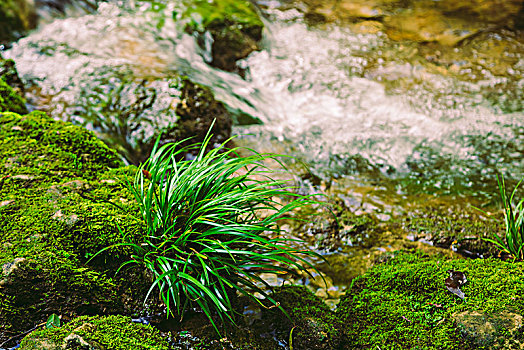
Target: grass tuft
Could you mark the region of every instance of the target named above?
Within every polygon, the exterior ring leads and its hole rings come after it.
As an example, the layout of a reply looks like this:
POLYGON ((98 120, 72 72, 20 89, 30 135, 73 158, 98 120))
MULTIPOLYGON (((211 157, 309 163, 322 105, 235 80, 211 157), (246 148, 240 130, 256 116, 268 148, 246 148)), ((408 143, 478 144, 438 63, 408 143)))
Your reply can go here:
POLYGON ((242 157, 238 155, 240 148, 226 149, 223 144, 206 153, 211 136, 208 134, 203 143, 181 148, 183 141, 159 146, 157 142, 148 160, 139 167, 133 182, 128 185, 139 205, 147 230, 143 241, 138 242, 128 239, 122 244, 131 247, 134 253, 121 267, 138 264, 153 272, 154 279, 145 300, 156 288, 169 313, 182 318, 190 308, 197 307, 204 312, 218 333, 216 319, 225 322, 234 322, 235 317, 232 299, 237 292, 251 298, 263 306, 262 300, 254 294, 259 293, 267 300, 278 306, 276 302, 258 286, 268 284, 258 276, 262 273, 282 274, 313 267, 305 258, 319 255, 313 252, 298 250, 290 245, 292 240, 281 238, 277 222, 293 209, 315 202, 309 197, 301 196, 293 192, 293 188, 287 180, 275 180, 271 178, 272 171, 264 165, 268 160, 278 160, 276 155, 256 153, 250 149, 250 156, 242 157), (191 160, 179 160, 190 150, 197 150, 197 157, 191 160))
POLYGON ((524 199, 516 204, 514 202, 514 197, 517 190, 524 178, 519 181, 519 182, 508 197, 503 176, 497 178, 500 196, 504 210, 505 224, 505 232, 502 236, 496 233, 493 234, 493 239, 485 239, 494 244, 503 251, 511 255, 516 260, 524 260, 524 199))

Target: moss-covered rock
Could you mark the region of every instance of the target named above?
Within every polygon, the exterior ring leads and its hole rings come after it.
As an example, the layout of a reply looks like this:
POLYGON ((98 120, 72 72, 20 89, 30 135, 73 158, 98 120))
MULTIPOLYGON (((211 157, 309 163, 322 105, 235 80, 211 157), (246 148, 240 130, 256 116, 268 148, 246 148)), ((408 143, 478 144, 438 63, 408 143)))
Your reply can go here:
POLYGON ((425 206, 417 209, 402 220, 402 226, 407 230, 410 240, 430 242, 436 247, 449 248, 467 257, 478 258, 494 257, 501 254, 498 248, 484 239, 493 238, 494 234, 502 234, 504 230, 503 212, 490 216, 474 208, 465 208, 461 206, 451 206, 447 203, 443 203, 428 201, 425 206))
POLYGON ((91 317, 85 316, 77 318, 61 327, 57 328, 44 329, 33 332, 23 340, 20 346, 20 350, 47 350, 70 349, 80 349, 101 350, 105 349, 120 350, 127 350, 131 349, 142 350, 167 350, 171 348, 165 338, 160 335, 159 331, 152 327, 136 323, 132 323, 130 318, 122 316, 95 316, 91 317))
POLYGON ((524 314, 524 299, 521 294, 524 289, 524 282, 521 277, 524 272, 524 263, 512 263, 491 259, 480 260, 462 259, 450 259, 437 255, 432 257, 417 253, 400 253, 389 257, 381 264, 375 266, 360 278, 356 279, 337 308, 337 315, 344 325, 343 336, 344 349, 379 348, 384 349, 445 349, 510 348, 511 343, 518 343, 522 336, 522 326, 518 327, 518 317, 524 314), (448 269, 465 273, 468 282, 460 288, 465 293, 465 300, 461 299, 446 288, 445 279, 449 276, 448 269), (492 330, 472 335, 470 330, 471 320, 476 318, 477 322, 482 317, 493 325, 492 330), (513 320, 503 319, 502 315, 514 315, 513 320))
POLYGON ((10 41, 17 39, 21 36, 28 30, 32 28, 36 25, 36 14, 33 1, 23 0, 0 0, 0 23, 2 24, 0 27, 0 44, 4 44, 10 41))
POLYGON ((133 168, 122 168, 118 156, 90 132, 69 123, 54 121, 43 113, 34 112, 24 116, 12 113, 0 113, 0 267, 0 334, 14 333, 26 330, 45 319, 49 313, 68 315, 104 312, 123 312, 137 306, 130 301, 143 298, 145 287, 136 280, 148 281, 145 277, 126 274, 118 278, 112 276, 126 255, 125 249, 113 248, 87 264, 87 260, 101 249, 121 241, 121 232, 136 236, 143 232, 135 201, 125 188, 125 176, 132 176, 133 168))
POLYGON ((0 54, 0 79, 4 80, 7 84, 23 97, 24 89, 23 83, 19 77, 15 66, 15 62, 10 59, 3 59, 0 54))
MULTIPOLYGON (((265 328, 258 327, 259 325, 248 324, 242 317, 237 317, 235 326, 228 323, 223 325, 217 317, 216 323, 220 330, 220 336, 210 323, 208 318, 202 313, 190 313, 186 314, 181 324, 176 320, 171 319, 164 322, 157 327, 167 330, 175 330, 182 329, 182 331, 172 332, 175 349, 202 350, 277 350, 281 349, 274 338, 265 333, 265 328)), ((243 308, 239 305, 234 305, 235 309, 241 313, 243 308)))
POLYGON ((11 111, 17 113, 24 114, 28 112, 23 97, 24 88, 16 70, 14 61, 3 59, 0 54, 0 112, 4 112, 11 111))
POLYGON ((27 109, 25 105, 25 101, 2 79, 0 79, 0 112, 12 111, 13 112, 22 114, 27 113, 27 109))
POLYGON ((282 309, 286 311, 287 316, 283 314, 281 310, 276 308, 265 310, 265 322, 272 324, 281 340, 285 342, 291 341, 294 350, 309 350, 320 349, 324 350, 333 349, 337 349, 340 341, 340 330, 341 325, 334 313, 323 301, 312 293, 304 286, 285 286, 275 290, 272 298, 279 303, 282 309))
POLYGON ((186 30, 190 32, 198 32, 200 35, 201 46, 205 47, 205 32, 209 31, 213 39, 211 50, 212 56, 212 60, 211 64, 216 67, 228 71, 240 71, 236 65, 236 61, 245 57, 255 50, 259 49, 259 42, 262 37, 263 24, 253 4, 247 0, 186 0, 187 10, 181 14, 181 19, 190 18, 191 20, 186 30))

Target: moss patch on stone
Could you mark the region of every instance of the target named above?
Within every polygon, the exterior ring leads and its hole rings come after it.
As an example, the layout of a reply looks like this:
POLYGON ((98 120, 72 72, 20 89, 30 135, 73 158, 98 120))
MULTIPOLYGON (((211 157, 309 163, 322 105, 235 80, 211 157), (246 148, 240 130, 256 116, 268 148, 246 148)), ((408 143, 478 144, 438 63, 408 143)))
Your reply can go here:
POLYGON ((236 60, 244 58, 259 47, 257 43, 261 40, 262 34, 263 24, 253 4, 247 0, 187 0, 185 3, 187 7, 186 11, 182 14, 182 18, 189 18, 188 31, 202 34, 206 31, 209 31, 213 37, 212 52, 213 60, 211 64, 216 67, 228 71, 237 71, 236 60))
POLYGON ((279 335, 283 341, 288 342, 291 336, 294 349, 337 349, 340 338, 340 334, 339 330, 341 325, 333 311, 319 298, 312 293, 304 286, 285 286, 275 290, 272 298, 279 303, 283 310, 285 310, 289 318, 283 314, 281 310, 274 308, 266 311, 266 319, 271 320, 279 335))
POLYGON ((3 59, 0 54, 0 79, 4 80, 7 84, 23 97, 24 87, 22 82, 19 76, 15 66, 15 62, 11 59, 3 59))
POLYGON ((524 299, 521 294, 524 287, 524 282, 521 277, 524 272, 524 263, 511 263, 493 259, 478 260, 464 259, 449 259, 438 255, 430 257, 420 252, 413 253, 399 253, 386 259, 384 263, 375 266, 360 278, 356 279, 337 308, 337 314, 344 325, 343 343, 346 349, 373 348, 378 346, 382 349, 451 349, 496 348, 498 339, 518 336, 523 330, 509 331, 502 322, 491 336, 493 340, 485 342, 466 336, 456 324, 457 315, 461 313, 480 312, 484 315, 494 315, 502 310, 520 315, 524 314, 524 299), (468 281, 461 289, 467 297, 463 300, 448 291, 444 283, 450 269, 464 272, 468 281))
POLYGON ((107 251, 88 263, 88 259, 101 249, 122 241, 122 233, 130 235, 141 235, 143 228, 135 201, 125 187, 126 178, 133 175, 133 168, 125 168, 115 153, 89 131, 65 122, 54 121, 43 113, 35 112, 24 116, 13 113, 0 113, 0 268, 0 334, 4 331, 14 333, 26 330, 45 319, 48 313, 71 315, 81 313, 124 312, 129 298, 144 291, 135 282, 137 278, 114 278, 114 273, 128 253, 124 248, 115 248, 107 251))
POLYGON ((409 233, 411 240, 424 240, 433 243, 436 247, 450 248, 458 252, 467 257, 471 257, 475 258, 480 257, 499 256, 499 251, 494 245, 484 240, 487 238, 492 238, 494 234, 502 234, 504 231, 504 224, 503 213, 499 212, 494 212, 489 216, 471 207, 467 208, 463 206, 451 206, 447 203, 430 202, 424 207, 418 208, 407 217, 402 220, 402 225, 409 233))
POLYGON ((91 317, 83 316, 77 318, 61 327, 48 329, 44 329, 33 332, 22 341, 20 350, 50 350, 67 348, 68 349, 102 349, 125 350, 131 349, 144 350, 167 350, 171 348, 165 338, 160 335, 159 331, 152 327, 136 323, 132 323, 130 318, 122 316, 95 316, 91 317))
POLYGON ((27 109, 25 105, 25 101, 2 79, 0 79, 0 112, 12 111, 13 112, 23 114, 27 113, 27 109))

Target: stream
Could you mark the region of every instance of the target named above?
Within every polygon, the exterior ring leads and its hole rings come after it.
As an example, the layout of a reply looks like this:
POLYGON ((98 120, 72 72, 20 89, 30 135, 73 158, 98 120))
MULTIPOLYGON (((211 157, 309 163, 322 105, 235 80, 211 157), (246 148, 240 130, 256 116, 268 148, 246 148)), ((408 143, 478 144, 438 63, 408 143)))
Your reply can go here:
MULTIPOLYGON (((29 107, 46 111, 55 117, 82 124, 77 115, 82 103, 89 103, 89 91, 96 87, 110 91, 120 83, 147 79, 157 92, 156 102, 144 113, 152 118, 161 114, 167 120, 176 116, 169 106, 173 96, 170 86, 173 72, 186 75, 193 81, 209 87, 239 120, 246 115, 260 123, 234 126, 238 144, 256 149, 295 156, 288 164, 306 193, 322 192, 339 200, 355 215, 369 214, 381 222, 407 214, 413 206, 424 206, 429 197, 466 206, 490 201, 497 190, 496 174, 503 174, 508 183, 514 185, 524 174, 524 32, 504 29, 481 31, 450 46, 411 40, 392 40, 376 20, 340 21, 312 21, 307 12, 286 2, 259 0, 266 25, 261 49, 238 63, 246 71, 245 78, 212 67, 208 64, 209 52, 200 48, 193 37, 170 21, 164 21, 175 9, 174 1, 160 7, 139 1, 98 3, 98 9, 74 3, 64 9, 66 15, 48 12, 38 29, 3 52, 3 57, 15 59, 19 74, 27 86, 29 107)), ((332 274, 334 292, 343 287, 339 271, 352 270, 343 276, 353 276, 362 271, 361 259, 370 260, 370 250, 379 252, 394 249, 406 236, 384 229, 385 234, 370 246, 346 239, 341 249, 322 250, 317 239, 310 239, 311 246, 326 255, 339 270, 323 270, 332 274)), ((122 101, 129 97, 125 95, 140 85, 135 83, 122 90, 122 101)), ((290 234, 304 238, 289 225, 290 234)))

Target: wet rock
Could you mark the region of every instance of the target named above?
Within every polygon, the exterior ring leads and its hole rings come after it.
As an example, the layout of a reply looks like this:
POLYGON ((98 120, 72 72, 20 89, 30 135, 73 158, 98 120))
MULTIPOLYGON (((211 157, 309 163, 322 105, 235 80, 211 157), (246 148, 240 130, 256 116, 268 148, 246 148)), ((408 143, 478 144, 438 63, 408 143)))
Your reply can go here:
POLYGON ((342 12, 343 16, 363 18, 376 18, 384 15, 384 11, 379 7, 372 1, 361 0, 357 1, 346 0, 342 0, 337 2, 336 10, 342 12))
POLYGON ((100 69, 81 78, 77 85, 80 87, 79 96, 72 96, 68 90, 62 95, 58 95, 54 98, 56 105, 62 107, 54 109, 54 115, 83 126, 95 131, 97 135, 108 144, 119 151, 130 163, 137 164, 146 159, 158 137, 162 135, 161 144, 172 141, 180 141, 191 137, 190 143, 202 142, 211 125, 215 121, 212 143, 220 144, 230 137, 232 122, 229 114, 223 104, 216 100, 209 89, 194 83, 188 79, 172 74, 170 78, 159 80, 138 80, 127 67, 101 67, 100 69))
POLYGON ((524 5, 524 1, 520 0, 440 0, 433 3, 446 14, 455 15, 464 18, 471 16, 480 21, 490 23, 508 24, 514 21, 524 5))
POLYGON ((384 30, 384 26, 381 22, 377 21, 373 21, 372 20, 368 21, 364 21, 356 23, 355 24, 351 26, 351 28, 354 32, 364 34, 376 34, 384 30))
POLYGON ((247 0, 191 0, 186 11, 181 14, 181 18, 188 17, 192 20, 185 29, 190 32, 198 33, 199 42, 203 49, 208 50, 210 45, 211 60, 210 65, 228 71, 241 72, 235 61, 246 57, 252 52, 259 49, 259 43, 262 37, 263 24, 259 17, 253 4, 247 0), (210 37, 205 34, 210 33, 210 37))
POLYGON ((291 332, 292 340, 294 349, 311 350, 320 349, 325 350, 337 348, 340 341, 340 335, 339 331, 340 325, 334 314, 324 302, 309 291, 306 287, 300 286, 285 286, 276 290, 272 296, 291 317, 291 322, 277 309, 265 310, 265 319, 270 319, 278 325, 278 331, 283 340, 288 341, 291 332))
POLYGON ((306 11, 308 16, 311 17, 315 15, 323 18, 328 21, 343 20, 370 19, 374 19, 382 17, 385 13, 382 5, 382 1, 354 0, 331 1, 309 0, 305 0, 306 11))
POLYGON ((466 38, 476 34, 484 28, 482 24, 459 19, 451 19, 447 18, 438 10, 422 8, 415 8, 406 10, 399 13, 385 17, 384 22, 388 36, 394 40, 400 41, 407 40, 421 42, 430 42, 435 41, 444 45, 453 46, 466 38))
POLYGON ((11 41, 18 39, 28 31, 36 26, 36 14, 33 0, 2 0, 0 3, 0 23, 3 23, 0 27, 0 44, 6 44, 11 41))
POLYGON ((305 7, 306 16, 312 18, 316 17, 331 21, 355 22, 364 19, 376 19, 382 21, 386 27, 386 32, 392 39, 401 41, 410 40, 421 42, 429 42, 433 41, 445 45, 453 46, 465 39, 483 31, 489 30, 493 28, 507 27, 518 28, 521 22, 524 2, 520 0, 511 0, 507 1, 495 0, 455 1, 451 0, 433 1, 429 0, 417 1, 379 0, 335 1, 303 0, 297 7, 305 7))
POLYGON ((24 91, 24 87, 23 83, 18 75, 15 65, 15 61, 7 59, 3 59, 0 54, 0 79, 4 80, 16 93, 23 97, 24 91))
POLYGON ((0 112, 5 112, 9 111, 17 113, 23 114, 27 113, 27 108, 26 108, 24 99, 12 88, 2 79, 0 79, 0 112))
POLYGON ((23 258, 17 257, 19 258, 15 258, 12 262, 8 262, 2 265, 2 272, 3 276, 4 276, 2 280, 0 280, 0 287, 7 283, 7 280, 11 274, 16 273, 16 269, 17 271, 22 263, 23 264, 26 260, 27 259, 23 258))
POLYGON ((453 317, 463 338, 465 339, 467 343, 474 347, 496 349, 521 349, 524 344, 520 337, 524 328, 523 315, 507 310, 502 310, 491 313, 476 311, 465 311, 454 314, 453 317))

